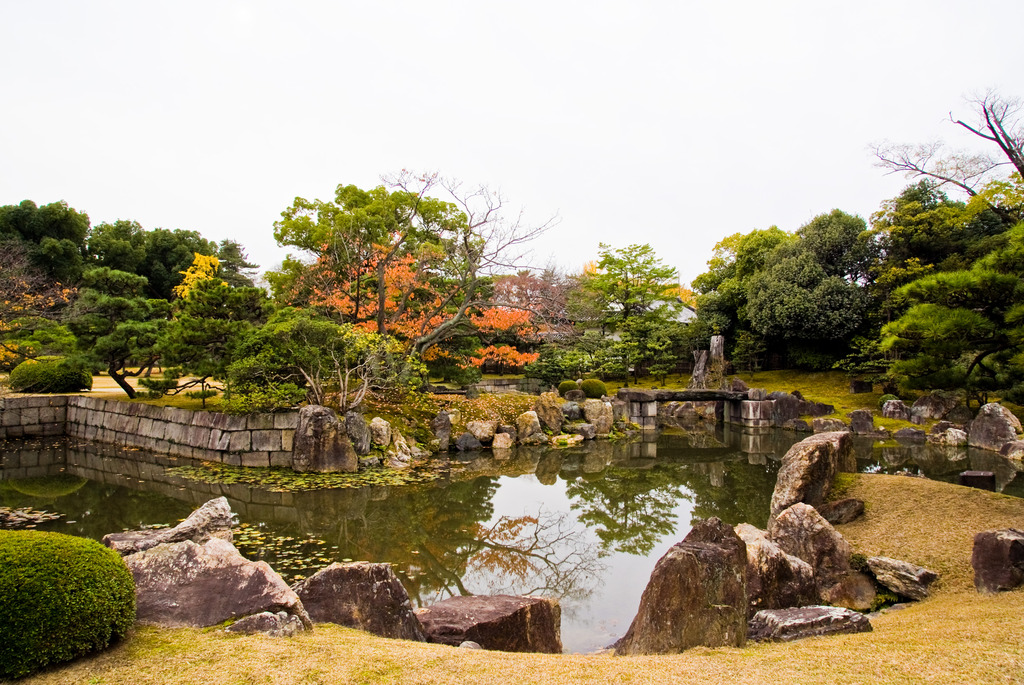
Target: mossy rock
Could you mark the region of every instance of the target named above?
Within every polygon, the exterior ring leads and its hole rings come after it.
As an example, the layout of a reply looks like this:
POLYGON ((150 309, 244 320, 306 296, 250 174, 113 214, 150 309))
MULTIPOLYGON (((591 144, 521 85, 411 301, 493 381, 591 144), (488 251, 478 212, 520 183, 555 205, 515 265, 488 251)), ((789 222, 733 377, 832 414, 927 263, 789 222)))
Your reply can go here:
POLYGON ((104 648, 125 636, 135 619, 135 591, 132 575, 118 554, 95 541, 61 534, 32 531, 0 531, 0 617, 4 638, 0 643, 0 679, 21 677, 50 665, 62 663, 104 648))

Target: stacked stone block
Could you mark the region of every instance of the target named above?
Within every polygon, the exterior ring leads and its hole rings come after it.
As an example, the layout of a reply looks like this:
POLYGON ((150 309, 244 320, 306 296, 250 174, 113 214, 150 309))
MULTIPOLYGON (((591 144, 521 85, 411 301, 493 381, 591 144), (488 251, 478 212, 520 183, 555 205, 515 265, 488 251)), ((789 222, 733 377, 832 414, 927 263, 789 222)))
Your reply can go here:
POLYGON ((79 396, 3 398, 0 402, 0 439, 64 435, 104 443, 140 448, 156 453, 243 466, 290 466, 292 445, 298 418, 297 412, 240 416, 79 396))

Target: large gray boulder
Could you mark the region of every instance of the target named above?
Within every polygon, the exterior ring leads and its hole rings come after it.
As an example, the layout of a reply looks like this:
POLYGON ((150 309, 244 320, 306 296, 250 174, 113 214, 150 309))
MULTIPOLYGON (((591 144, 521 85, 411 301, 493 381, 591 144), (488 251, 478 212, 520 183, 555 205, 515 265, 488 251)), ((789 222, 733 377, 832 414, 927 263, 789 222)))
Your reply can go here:
POLYGON ((374 417, 369 424, 369 430, 373 445, 380 448, 386 448, 391 445, 392 439, 392 428, 390 423, 381 417, 374 417))
POLYGON ((1024 585, 1024 531, 1016 529, 1005 529, 981 532, 975 535, 971 561, 974 572, 974 583, 979 592, 995 592, 1011 590, 1024 585))
POLYGON ((547 392, 540 395, 535 402, 534 409, 543 428, 545 428, 555 434, 560 433, 564 417, 562 412, 563 398, 556 392, 547 392))
POLYGON ((759 611, 750 621, 748 635, 750 641, 790 641, 810 637, 847 633, 870 632, 872 627, 868 618, 862 614, 842 607, 820 606, 759 611))
POLYGON ((538 416, 535 411, 526 411, 517 418, 517 439, 520 444, 529 445, 547 444, 548 438, 542 430, 538 416))
POLYGON ((481 450, 483 446, 480 440, 476 438, 472 432, 466 431, 457 439, 455 445, 457 450, 461 452, 481 450))
POLYGON ((942 393, 931 393, 918 398, 912 405, 910 410, 912 419, 917 419, 919 423, 928 420, 936 420, 944 418, 947 413, 957 406, 958 401, 955 396, 942 393))
POLYGON ((597 437, 597 431, 593 424, 585 423, 578 423, 576 424, 569 424, 563 428, 566 433, 581 435, 586 440, 591 440, 597 437))
POLYGON ((869 410, 863 409, 857 409, 848 413, 847 416, 850 420, 850 430, 853 434, 884 438, 889 436, 887 429, 874 426, 874 416, 869 410))
POLYGON ((715 517, 698 523, 682 542, 676 544, 658 561, 642 596, 637 614, 625 635, 615 645, 615 655, 677 653, 694 646, 741 646, 746 642, 747 614, 746 580, 747 556, 745 545, 732 528, 715 517))
POLYGON ((1018 440, 1017 435, 1021 430, 1021 423, 1014 414, 998 403, 990 403, 982 406, 977 415, 971 423, 968 434, 968 442, 969 446, 995 451, 1000 451, 1005 444, 1018 440))
POLYGON ((929 586, 939 577, 937 573, 928 569, 900 560, 887 557, 871 557, 866 560, 869 567, 877 582, 900 596, 919 601, 925 599, 929 593, 929 586))
POLYGON ((344 426, 338 419, 334 411, 327 407, 316 405, 308 405, 300 409, 297 428, 294 437, 291 465, 293 470, 300 472, 356 472, 358 468, 358 457, 344 426))
POLYGON ((365 631, 382 637, 422 641, 426 640, 422 627, 413 610, 408 594, 389 564, 364 562, 334 563, 291 587, 302 601, 311 621, 332 623, 365 631))
POLYGON ((901 399, 887 400, 882 407, 882 415, 884 418, 895 419, 905 421, 910 421, 911 417, 911 413, 909 409, 901 399))
POLYGON ((153 548, 123 557, 133 576, 136 588, 138 621, 163 627, 209 627, 231 619, 269 611, 273 613, 281 611, 298 617, 305 627, 311 629, 312 625, 299 597, 266 562, 253 562, 244 558, 230 542, 217 538, 213 538, 201 545, 191 541, 160 544, 153 548))
POLYGON ((587 422, 593 425, 598 435, 606 435, 610 433, 614 422, 614 415, 613 408, 610 402, 598 399, 587 399, 582 404, 583 414, 587 422))
POLYGON ((561 611, 557 600, 536 597, 501 595, 488 596, 456 596, 439 602, 416 612, 429 642, 458 646, 467 641, 478 643, 483 649, 516 652, 561 653, 560 623, 561 611))
POLYGON ((748 618, 763 609, 773 609, 800 606, 815 603, 818 595, 813 570, 805 561, 786 553, 777 545, 769 540, 766 533, 749 524, 744 523, 735 527, 736 534, 746 543, 747 563, 747 582, 748 618))
POLYGON ((819 591, 823 594, 826 589, 839 581, 850 571, 851 547, 844 537, 811 506, 803 503, 797 503, 784 510, 777 516, 769 521, 768 537, 784 551, 805 561, 813 568, 819 591))
POLYGON ((488 444, 492 442, 494 438, 498 424, 498 422, 493 420, 486 420, 484 421, 471 421, 467 422, 466 427, 467 431, 473 435, 481 444, 488 444))
POLYGON ((398 430, 391 429, 391 441, 384 451, 385 465, 391 468, 402 469, 409 467, 413 458, 413 449, 409 442, 398 430))
POLYGON ((798 501, 815 507, 822 504, 829 493, 836 474, 843 470, 849 470, 853 459, 851 435, 845 432, 818 433, 792 446, 783 457, 770 507, 770 514, 772 518, 798 501))
POLYGON ((232 533, 233 513, 225 497, 219 497, 205 503, 175 527, 166 529, 131 531, 108 534, 102 540, 103 544, 113 549, 123 556, 143 551, 164 543, 172 543, 190 540, 200 545, 213 537, 232 542, 232 533))
POLYGON ((371 444, 371 434, 365 418, 362 414, 354 411, 349 411, 344 415, 346 432, 358 456, 364 456, 370 454, 371 444))

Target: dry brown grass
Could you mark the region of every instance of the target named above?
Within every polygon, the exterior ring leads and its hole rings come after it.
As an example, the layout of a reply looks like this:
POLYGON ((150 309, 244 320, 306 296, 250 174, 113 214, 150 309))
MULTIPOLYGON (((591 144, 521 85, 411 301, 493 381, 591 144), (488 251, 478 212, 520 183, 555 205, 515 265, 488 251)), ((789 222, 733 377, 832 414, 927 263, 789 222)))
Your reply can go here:
POLYGON ((853 476, 844 493, 869 502, 865 518, 842 529, 859 551, 894 556, 932 567, 944 573, 933 597, 901 611, 891 611, 874 620, 875 632, 737 649, 695 649, 679 655, 623 658, 606 655, 528 655, 473 651, 377 638, 327 624, 294 639, 273 639, 260 636, 230 637, 218 631, 139 629, 122 645, 103 654, 26 680, 33 685, 117 683, 145 684, 312 683, 626 683, 828 683, 1024 683, 1024 589, 991 597, 974 592, 969 561, 973 533, 985 529, 1024 525, 1024 500, 906 476, 853 476))

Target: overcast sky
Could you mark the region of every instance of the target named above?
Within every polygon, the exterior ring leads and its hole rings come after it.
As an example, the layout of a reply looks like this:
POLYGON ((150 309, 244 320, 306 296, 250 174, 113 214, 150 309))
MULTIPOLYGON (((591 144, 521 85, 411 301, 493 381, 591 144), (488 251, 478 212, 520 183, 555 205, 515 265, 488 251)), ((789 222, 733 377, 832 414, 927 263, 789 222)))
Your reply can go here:
POLYGON ((295 197, 331 199, 338 183, 373 187, 382 175, 407 169, 428 170, 499 189, 538 224, 557 212, 560 224, 535 244, 535 261, 575 269, 597 254, 598 244, 650 243, 686 283, 703 271, 714 244, 726 235, 774 225, 792 231, 819 213, 838 208, 867 217, 908 182, 874 167, 867 145, 885 139, 914 143, 939 138, 963 147, 975 144, 947 119, 970 113, 963 96, 995 86, 1005 95, 1024 96, 1021 0, 814 1, 652 2, 248 2, 59 2, 0 0, 0 204, 64 200, 98 222, 135 219, 145 227, 195 229, 210 239, 238 239, 263 269, 273 268, 286 253, 273 242, 272 224, 295 197))

